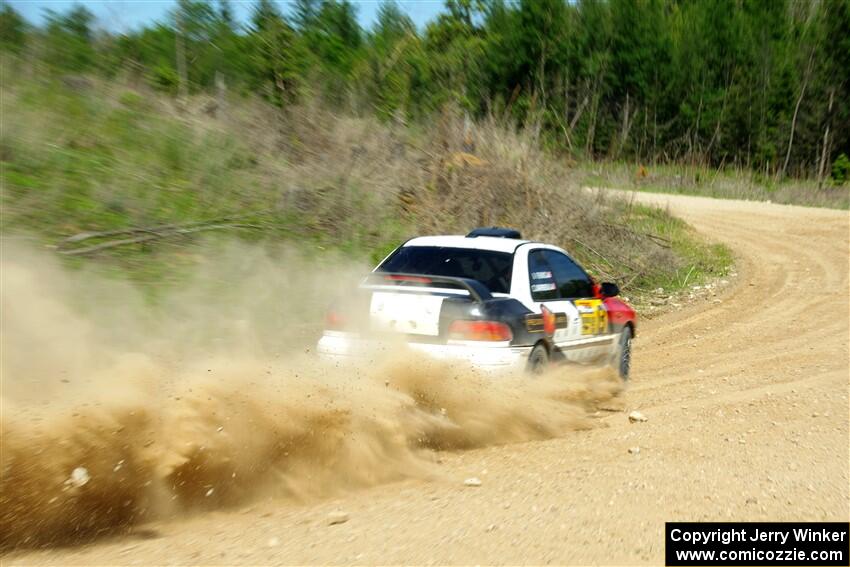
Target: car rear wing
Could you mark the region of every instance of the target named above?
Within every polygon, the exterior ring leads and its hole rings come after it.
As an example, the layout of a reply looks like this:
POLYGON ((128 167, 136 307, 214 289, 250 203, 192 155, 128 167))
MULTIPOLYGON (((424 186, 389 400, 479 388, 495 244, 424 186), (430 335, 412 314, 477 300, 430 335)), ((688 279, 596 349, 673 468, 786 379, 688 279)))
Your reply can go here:
POLYGON ((361 287, 370 288, 378 286, 418 287, 435 288, 447 287, 451 289, 461 289, 467 292, 474 302, 480 302, 492 299, 492 295, 489 289, 479 281, 467 278, 432 275, 415 274, 388 272, 372 272, 362 282, 361 287))

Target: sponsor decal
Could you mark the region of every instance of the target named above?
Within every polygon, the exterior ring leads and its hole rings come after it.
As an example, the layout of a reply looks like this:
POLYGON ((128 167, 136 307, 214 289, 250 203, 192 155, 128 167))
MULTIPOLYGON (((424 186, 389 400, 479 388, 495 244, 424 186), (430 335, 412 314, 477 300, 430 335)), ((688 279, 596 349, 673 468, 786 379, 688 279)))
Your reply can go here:
POLYGON ((526 316, 526 327, 529 333, 544 333, 548 336, 552 336, 557 329, 563 329, 568 327, 568 321, 566 313, 554 313, 545 306, 542 306, 541 314, 530 314, 526 316))
POLYGON ((531 284, 531 291, 534 292, 548 291, 552 291, 556 289, 555 283, 546 283, 542 284, 531 284))
POLYGON ((594 335, 605 334, 608 329, 608 315, 606 310, 602 301, 598 299, 583 299, 573 301, 580 315, 582 324, 582 335, 594 335))

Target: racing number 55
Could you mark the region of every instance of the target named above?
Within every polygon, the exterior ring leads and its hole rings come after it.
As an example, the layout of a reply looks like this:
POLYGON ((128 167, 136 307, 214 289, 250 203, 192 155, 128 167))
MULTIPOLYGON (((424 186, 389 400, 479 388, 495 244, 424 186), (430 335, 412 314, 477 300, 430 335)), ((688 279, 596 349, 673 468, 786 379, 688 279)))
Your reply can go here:
POLYGON ((608 329, 608 315, 606 310, 602 301, 598 299, 576 299, 574 304, 579 312, 582 324, 582 335, 594 335, 605 334, 608 329))

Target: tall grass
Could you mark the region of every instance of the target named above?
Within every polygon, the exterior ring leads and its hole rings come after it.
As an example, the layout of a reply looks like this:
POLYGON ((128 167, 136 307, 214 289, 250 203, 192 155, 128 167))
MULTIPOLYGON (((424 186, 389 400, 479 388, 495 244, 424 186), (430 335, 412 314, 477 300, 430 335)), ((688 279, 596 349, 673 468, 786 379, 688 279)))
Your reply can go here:
MULTIPOLYGON (((581 189, 581 175, 540 150, 533 134, 493 120, 471 125, 449 109, 425 131, 394 123, 381 123, 372 118, 336 115, 311 103, 282 111, 250 98, 233 98, 219 108, 200 98, 177 108, 170 99, 119 83, 94 79, 69 86, 60 79, 13 79, 2 84, 2 218, 4 236, 26 233, 63 252, 79 252, 80 244, 62 240, 77 233, 217 221, 228 238, 296 243, 315 254, 330 249, 374 261, 409 236, 425 233, 463 233, 478 225, 514 225, 530 237, 563 245, 601 279, 617 280, 634 293, 660 286, 675 287, 675 273, 690 269, 696 279, 722 273, 731 261, 726 251, 706 243, 688 227, 665 213, 581 189)), ((194 235, 183 235, 113 247, 73 258, 77 264, 94 264, 149 284, 180 278, 180 265, 191 264, 194 235)), ((114 235, 85 239, 85 246, 110 242, 114 235)))

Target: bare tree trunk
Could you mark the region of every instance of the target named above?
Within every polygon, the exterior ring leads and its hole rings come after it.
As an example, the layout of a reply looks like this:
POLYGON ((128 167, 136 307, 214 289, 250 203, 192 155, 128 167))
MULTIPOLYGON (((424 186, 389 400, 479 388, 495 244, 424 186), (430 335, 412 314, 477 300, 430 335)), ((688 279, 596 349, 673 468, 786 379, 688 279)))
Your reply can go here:
POLYGON ((818 190, 822 188, 824 177, 824 172, 826 163, 829 153, 828 149, 829 145, 829 137, 831 118, 834 99, 834 88, 830 90, 830 94, 827 119, 823 141, 821 158, 818 173, 818 190))
POLYGON ((592 113, 586 141, 586 152, 588 156, 592 158, 594 141, 599 99, 598 95, 594 92, 593 96, 592 109, 592 113))
POLYGON ((545 71, 547 55, 545 42, 542 46, 541 55, 539 63, 538 80, 538 87, 541 94, 541 108, 545 111, 547 104, 547 95, 545 87, 545 71))
POLYGON ((565 126, 569 122, 570 99, 570 81, 569 68, 567 68, 563 83, 563 94, 564 98, 563 103, 563 118, 561 122, 561 126, 565 136, 570 154, 573 154, 573 147, 571 137, 565 126))
POLYGON ((789 136, 789 140, 785 158, 779 177, 784 179, 790 159, 795 132, 799 109, 804 96, 811 71, 815 51, 813 47, 810 55, 800 92, 796 102, 795 109, 792 117, 791 130, 789 136))
POLYGON ((643 110, 643 131, 641 141, 639 148, 637 157, 639 161, 645 161, 644 157, 647 150, 648 140, 648 105, 644 105, 643 110))
POLYGON ((589 101, 589 96, 585 95, 584 99, 582 101, 579 105, 569 125, 570 131, 571 132, 574 130, 578 123, 589 101))
MULTIPOLYGON (((752 104, 747 104, 747 149, 746 166, 748 170, 752 170, 752 119, 752 104)), ((750 83, 746 100, 752 100, 752 85, 750 83)))
POLYGON ((591 106, 592 112, 586 140, 586 153, 591 159, 593 156, 593 150, 595 138, 595 133, 599 109, 599 104, 601 96, 599 93, 602 83, 602 75, 606 69, 602 68, 594 79, 594 84, 593 89, 591 106))
POLYGON ((628 92, 626 96, 623 118, 619 143, 618 143, 613 155, 613 159, 617 159, 627 139, 631 128, 630 113, 630 97, 628 92))
MULTIPOLYGON (((695 156, 696 152, 700 151, 701 146, 699 142, 700 138, 699 132, 702 114, 703 98, 701 94, 699 103, 694 130, 694 140, 690 149, 691 155, 691 165, 696 165, 695 156)), ((704 87, 704 80, 703 83, 702 92, 705 92, 704 87)))
MULTIPOLYGON (((767 101, 768 97, 767 94, 769 81, 768 70, 769 66, 766 64, 762 66, 764 67, 763 74, 760 104, 760 116, 758 132, 762 136, 766 130, 767 116, 767 101)), ((770 173, 769 167, 766 167, 764 173, 765 177, 769 177, 770 173)), ((769 159, 767 163, 769 166, 769 159)))
POLYGON ((711 155, 714 145, 720 138, 722 122, 727 105, 728 95, 730 88, 730 84, 727 84, 724 94, 723 102, 721 108, 715 128, 706 150, 705 151, 705 161, 710 162, 711 155))
POLYGON ((630 96, 628 92, 626 97, 622 128, 621 131, 621 144, 624 143, 628 135, 630 128, 630 96))
POLYGON ((658 150, 657 146, 658 134, 657 111, 657 102, 654 101, 653 106, 653 165, 657 165, 658 150))

